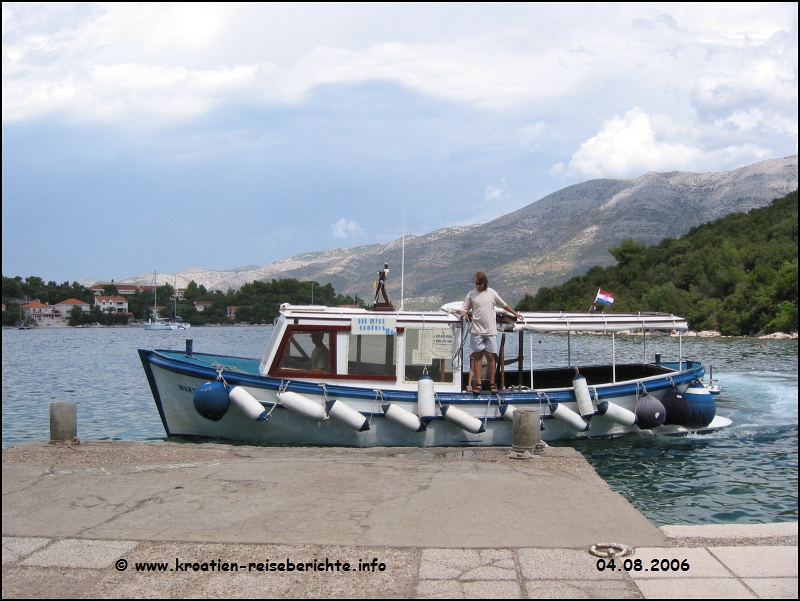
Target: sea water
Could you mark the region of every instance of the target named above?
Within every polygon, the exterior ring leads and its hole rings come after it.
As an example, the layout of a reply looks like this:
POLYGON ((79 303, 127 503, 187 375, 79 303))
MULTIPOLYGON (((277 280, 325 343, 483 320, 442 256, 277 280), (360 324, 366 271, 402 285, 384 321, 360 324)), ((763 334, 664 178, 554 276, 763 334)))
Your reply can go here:
MULTIPOLYGON (((655 524, 762 523, 797 521, 798 381, 797 340, 713 339, 665 337, 617 336, 614 347, 617 362, 653 360, 654 353, 661 353, 664 361, 677 360, 679 354, 712 367, 723 392, 717 399, 717 414, 732 419, 732 427, 712 434, 681 437, 661 437, 631 434, 615 438, 577 439, 553 444, 577 447, 602 477, 655 524)), ((81 438, 99 440, 163 440, 165 436, 136 348, 184 349, 187 337, 193 339, 195 351, 254 357, 261 355, 272 332, 272 327, 201 327, 183 331, 146 331, 141 328, 41 328, 24 331, 3 329, 2 356, 2 446, 49 438, 49 403, 67 400, 78 404, 78 431, 81 438)), ((525 336, 523 353, 526 368, 532 355, 535 368, 609 362, 612 348, 611 336, 570 336, 533 334, 525 336)), ((507 335, 506 359, 517 355, 517 335, 507 335)), ((587 510, 603 511, 586 499, 587 510)))

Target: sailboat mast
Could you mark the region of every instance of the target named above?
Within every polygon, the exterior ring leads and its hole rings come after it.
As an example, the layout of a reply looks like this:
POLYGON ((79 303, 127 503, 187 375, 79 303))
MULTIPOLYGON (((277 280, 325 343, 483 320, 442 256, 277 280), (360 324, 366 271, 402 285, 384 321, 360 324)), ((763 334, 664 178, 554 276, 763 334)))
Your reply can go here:
POLYGON ((403 208, 403 223, 402 246, 401 271, 401 293, 400 310, 404 310, 404 277, 405 255, 406 220, 407 189, 407 158, 404 158, 404 185, 403 208))

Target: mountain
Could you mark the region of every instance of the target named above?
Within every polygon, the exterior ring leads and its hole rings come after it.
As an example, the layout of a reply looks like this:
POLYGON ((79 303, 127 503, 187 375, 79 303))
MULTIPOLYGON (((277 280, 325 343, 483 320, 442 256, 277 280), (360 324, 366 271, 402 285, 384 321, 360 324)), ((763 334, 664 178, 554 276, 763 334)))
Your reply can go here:
MULTIPOLYGON (((766 205, 798 188, 798 156, 767 160, 735 170, 710 173, 673 172, 661 173, 651 172, 634 179, 595 179, 559 190, 519 210, 484 224, 445 228, 420 236, 406 236, 405 304, 407 308, 432 307, 464 296, 471 288, 471 279, 476 270, 486 271, 492 285, 511 304, 540 287, 555 285, 595 265, 608 266, 616 262, 607 250, 627 237, 651 245, 666 237, 679 237, 692 227, 729 214, 766 205)), ((210 289, 237 288, 248 281, 284 278, 313 279, 321 283, 332 283, 336 291, 365 298, 373 294, 372 283, 385 260, 389 262, 391 270, 388 289, 393 301, 400 301, 400 267, 402 239, 385 243, 302 254, 261 267, 251 266, 219 272, 196 267, 176 274, 159 275, 159 284, 167 282, 184 286, 192 279, 210 289)), ((118 280, 123 283, 150 283, 151 273, 118 280)))

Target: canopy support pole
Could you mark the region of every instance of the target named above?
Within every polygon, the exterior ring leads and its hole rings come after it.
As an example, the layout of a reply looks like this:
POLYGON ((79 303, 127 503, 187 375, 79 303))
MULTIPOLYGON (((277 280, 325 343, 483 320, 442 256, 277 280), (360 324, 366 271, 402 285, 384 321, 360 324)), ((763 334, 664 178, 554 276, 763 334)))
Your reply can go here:
POLYGON ((646 330, 643 322, 642 326, 643 336, 643 364, 647 364, 646 345, 646 330))
POLYGON ((612 332, 612 383, 616 383, 616 374, 615 353, 615 332, 612 332))
POLYGON ((534 375, 533 352, 533 340, 532 336, 533 332, 529 332, 529 347, 530 359, 531 381, 531 390, 534 390, 534 375))
POLYGON ((568 366, 571 366, 571 333, 569 329, 567 330, 568 340, 568 366))

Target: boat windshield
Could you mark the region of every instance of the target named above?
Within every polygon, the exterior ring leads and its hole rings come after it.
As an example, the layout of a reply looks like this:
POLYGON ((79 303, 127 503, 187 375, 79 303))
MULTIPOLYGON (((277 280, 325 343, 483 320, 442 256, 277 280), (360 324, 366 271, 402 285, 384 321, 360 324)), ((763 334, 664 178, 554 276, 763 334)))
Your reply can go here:
POLYGON ((336 364, 332 361, 331 344, 332 332, 320 330, 299 330, 291 333, 288 344, 285 345, 280 364, 280 371, 292 371, 322 373, 332 373, 332 366, 336 364))

